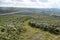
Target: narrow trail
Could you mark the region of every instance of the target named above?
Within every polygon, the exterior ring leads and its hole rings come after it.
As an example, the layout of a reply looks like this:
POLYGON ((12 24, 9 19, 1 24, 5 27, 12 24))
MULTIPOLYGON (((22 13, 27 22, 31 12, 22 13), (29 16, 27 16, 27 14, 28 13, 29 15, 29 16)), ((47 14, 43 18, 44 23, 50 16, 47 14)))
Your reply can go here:
POLYGON ((30 20, 28 20, 23 23, 25 27, 27 30, 27 32, 22 34, 27 37, 26 38, 25 40, 39 40, 40 36, 38 35, 40 35, 39 31, 41 30, 34 28, 33 28, 30 26, 28 24, 30 20))

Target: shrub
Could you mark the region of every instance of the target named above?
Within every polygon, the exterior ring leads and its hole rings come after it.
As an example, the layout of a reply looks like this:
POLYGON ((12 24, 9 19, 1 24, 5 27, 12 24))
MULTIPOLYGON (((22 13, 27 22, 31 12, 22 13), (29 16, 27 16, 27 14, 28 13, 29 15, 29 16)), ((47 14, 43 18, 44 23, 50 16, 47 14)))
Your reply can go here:
POLYGON ((56 35, 60 34, 60 25, 56 24, 51 24, 43 22, 42 22, 30 21, 29 24, 32 28, 33 27, 41 29, 45 31, 49 31, 51 33, 58 34, 56 35))
POLYGON ((18 40, 20 36, 21 33, 27 30, 22 26, 14 26, 10 25, 12 26, 6 25, 4 26, 0 26, 0 40, 18 40))

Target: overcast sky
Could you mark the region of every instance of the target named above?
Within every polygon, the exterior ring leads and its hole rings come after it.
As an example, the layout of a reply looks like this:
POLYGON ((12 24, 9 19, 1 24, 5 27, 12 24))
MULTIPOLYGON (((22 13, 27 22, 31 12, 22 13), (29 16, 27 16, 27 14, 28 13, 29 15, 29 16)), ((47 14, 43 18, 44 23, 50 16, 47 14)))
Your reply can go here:
POLYGON ((28 8, 26 7, 31 8, 60 8, 60 0, 0 0, 0 7, 25 7, 28 8))

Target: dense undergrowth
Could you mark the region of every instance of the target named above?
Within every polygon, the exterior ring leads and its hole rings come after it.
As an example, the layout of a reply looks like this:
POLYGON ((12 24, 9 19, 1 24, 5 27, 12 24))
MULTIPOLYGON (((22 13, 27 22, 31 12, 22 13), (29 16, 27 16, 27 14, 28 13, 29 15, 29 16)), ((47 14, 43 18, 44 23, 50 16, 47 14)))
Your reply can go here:
POLYGON ((25 31, 26 31, 26 27, 25 29, 22 23, 26 20, 28 19, 26 18, 25 18, 21 16, 22 17, 14 16, 0 16, 0 40, 20 40, 20 34, 25 31))
MULTIPOLYGON (((60 19, 57 18, 53 18, 53 17, 41 16, 41 15, 2 15, 2 16, 0 16, 0 40, 34 40, 36 38, 36 40, 48 40, 48 39, 53 40, 56 37, 55 35, 60 35, 60 19), (38 39, 36 37, 39 37, 38 39), (47 31, 46 33, 45 31, 47 31), (48 37, 48 39, 46 37, 48 37), (45 39, 43 39, 44 37, 45 39), (37 36, 35 37, 35 36, 37 36), (40 29, 40 30, 39 29, 40 29), (35 34, 36 34, 36 35, 35 34), (40 34, 41 34, 41 35, 40 34), (48 34, 48 35, 47 35, 48 34), (41 37, 40 37, 41 36, 41 37), (41 38, 41 39, 40 39, 41 38)), ((57 37, 58 39, 59 37, 57 37)), ((58 40, 59 40, 59 39, 58 40)))
POLYGON ((59 26, 60 22, 59 24, 57 23, 56 23, 44 22, 43 21, 39 22, 41 21, 31 20, 29 23, 30 26, 36 28, 43 29, 41 30, 47 31, 51 33, 53 33, 57 35, 60 35, 60 24, 59 26))

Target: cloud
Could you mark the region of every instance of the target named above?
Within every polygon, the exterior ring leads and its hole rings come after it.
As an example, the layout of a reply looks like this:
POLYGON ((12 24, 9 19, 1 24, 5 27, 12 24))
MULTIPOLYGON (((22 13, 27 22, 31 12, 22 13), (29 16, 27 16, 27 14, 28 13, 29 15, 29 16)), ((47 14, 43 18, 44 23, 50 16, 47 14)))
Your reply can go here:
POLYGON ((38 1, 44 2, 48 2, 48 0, 40 0, 38 1))
POLYGON ((37 2, 33 2, 34 0, 33 0, 33 1, 29 0, 0 0, 0 7, 23 7, 36 8, 60 8, 60 0, 49 0, 43 1, 45 0, 40 1, 42 0, 36 0, 35 1, 37 2))

